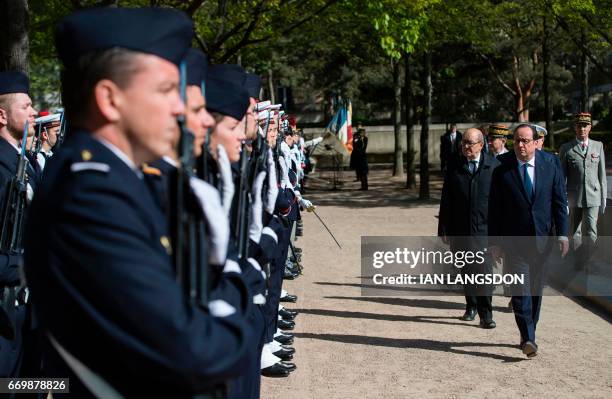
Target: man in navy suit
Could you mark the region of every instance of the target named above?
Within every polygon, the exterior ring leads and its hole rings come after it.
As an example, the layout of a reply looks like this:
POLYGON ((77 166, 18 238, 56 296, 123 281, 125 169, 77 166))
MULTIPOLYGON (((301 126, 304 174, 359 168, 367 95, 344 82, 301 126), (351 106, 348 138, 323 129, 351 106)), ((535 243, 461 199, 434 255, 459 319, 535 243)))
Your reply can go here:
POLYGON ((521 337, 521 348, 524 354, 530 357, 536 356, 538 350, 535 335, 541 304, 541 293, 545 271, 544 265, 553 245, 556 240, 562 257, 565 256, 569 246, 567 237, 568 225, 567 197, 565 192, 563 172, 545 158, 541 151, 536 150, 537 131, 531 124, 520 124, 514 131, 514 150, 497 158, 502 163, 494 172, 492 179, 489 216, 489 228, 491 251, 496 261, 504 257, 509 272, 525 275, 525 285, 513 293, 512 302, 516 321, 521 337))

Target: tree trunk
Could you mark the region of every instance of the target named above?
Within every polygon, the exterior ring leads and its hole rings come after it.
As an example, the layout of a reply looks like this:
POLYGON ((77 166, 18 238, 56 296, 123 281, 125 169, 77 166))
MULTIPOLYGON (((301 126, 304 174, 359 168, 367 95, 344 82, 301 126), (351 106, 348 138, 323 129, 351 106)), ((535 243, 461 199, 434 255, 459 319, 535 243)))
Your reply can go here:
POLYGON ((16 70, 21 71, 27 74, 28 70, 28 54, 29 50, 28 37, 28 23, 29 19, 28 4, 27 0, 4 0, 0 2, 0 15, 2 15, 3 28, 3 32, 0 36, 0 71, 16 70))
POLYGON ((406 147, 407 151, 406 164, 406 188, 410 189, 416 187, 416 183, 415 152, 413 143, 414 133, 414 123, 413 94, 411 84, 410 54, 406 53, 404 56, 405 68, 405 78, 404 82, 405 94, 405 102, 404 107, 405 111, 406 131, 406 147))
POLYGON ((269 97, 272 104, 275 104, 275 91, 273 79, 273 74, 272 69, 268 69, 268 88, 270 97, 269 97))
POLYGON ((394 163, 393 176, 399 177, 403 177, 403 157, 401 141, 401 94, 402 90, 401 83, 401 75, 400 77, 401 69, 399 60, 392 60, 393 68, 394 103, 392 116, 394 129, 394 163))
POLYGON ((544 105, 545 111, 545 125, 548 132, 549 147, 555 149, 554 131, 552 121, 552 110, 550 104, 550 95, 549 74, 550 52, 549 44, 550 36, 550 29, 546 14, 543 18, 543 38, 542 47, 543 69, 543 75, 542 79, 543 83, 544 105))
POLYGON ((420 183, 419 198, 422 200, 426 200, 430 199, 429 182, 428 141, 429 135, 429 128, 432 105, 432 95, 433 90, 431 76, 432 72, 431 59, 431 53, 425 52, 423 60, 424 64, 422 80, 422 83, 424 95, 423 108, 421 119, 420 150, 420 183))
MULTIPOLYGON (((580 112, 589 112, 589 62, 588 58, 585 53, 582 53, 581 60, 581 65, 580 72, 581 70, 580 95, 580 112)), ((586 39, 584 32, 583 31, 582 38, 582 42, 585 47, 587 46, 586 39)))
POLYGON ((516 106, 517 121, 520 122, 529 122, 529 109, 524 107, 527 102, 527 98, 526 100, 524 93, 520 93, 515 96, 516 106))

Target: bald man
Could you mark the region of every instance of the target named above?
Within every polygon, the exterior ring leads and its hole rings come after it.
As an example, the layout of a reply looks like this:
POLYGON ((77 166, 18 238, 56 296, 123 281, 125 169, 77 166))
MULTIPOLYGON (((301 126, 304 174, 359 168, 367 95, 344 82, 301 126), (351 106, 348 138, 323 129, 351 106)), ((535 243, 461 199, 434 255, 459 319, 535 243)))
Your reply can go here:
MULTIPOLYGON (((451 251, 481 250, 488 246, 488 202, 491 179, 494 170, 500 163, 492 156, 484 153, 484 134, 476 128, 470 128, 464 134, 461 140, 461 156, 449 164, 443 187, 440 210, 438 234, 445 242, 449 243, 451 251)), ((490 292, 481 286, 465 285, 466 312, 460 319, 466 321, 474 320, 477 312, 480 318, 480 327, 490 329, 496 326, 493 320, 491 298, 490 292)), ((475 263, 462 268, 461 273, 488 273, 492 264, 491 259, 487 257, 484 263, 480 265, 475 263)))

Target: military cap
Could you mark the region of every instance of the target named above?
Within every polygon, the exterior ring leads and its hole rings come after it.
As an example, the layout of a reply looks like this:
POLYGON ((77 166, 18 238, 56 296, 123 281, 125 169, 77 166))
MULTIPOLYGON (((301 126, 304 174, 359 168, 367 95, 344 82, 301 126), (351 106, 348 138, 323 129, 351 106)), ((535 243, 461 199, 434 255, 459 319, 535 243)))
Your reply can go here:
POLYGON ((219 79, 226 81, 238 86, 244 87, 245 78, 247 74, 242 67, 236 64, 219 64, 217 65, 213 65, 209 67, 210 74, 213 75, 219 79))
POLYGON ((208 61, 206 56, 203 52, 199 50, 194 48, 190 48, 187 52, 184 61, 186 65, 186 72, 187 76, 186 80, 187 85, 193 85, 200 86, 202 82, 204 82, 206 78, 208 65, 208 61))
POLYGON ((534 129, 535 127, 536 132, 541 139, 547 135, 547 129, 543 127, 536 124, 533 124, 534 129))
POLYGON ((165 8, 117 8, 105 7, 87 9, 78 11, 62 19, 58 25, 56 32, 56 45, 59 57, 66 67, 74 66, 80 57, 91 52, 107 50, 115 47, 155 55, 178 65, 183 58, 190 45, 193 35, 193 23, 185 13, 176 10, 165 8))
POLYGON ((246 73, 244 83, 244 87, 252 98, 259 98, 261 89, 261 79, 258 75, 251 73, 246 73))
POLYGON ((242 87, 229 82, 209 73, 206 82, 206 108, 210 111, 215 112, 241 120, 245 114, 250 104, 248 93, 242 87))
POLYGON ((586 112, 584 112, 580 113, 574 114, 573 119, 574 124, 578 124, 582 123, 591 125, 592 123, 592 118, 591 114, 586 112))
POLYGON ((507 137, 510 133, 509 129, 504 125, 499 124, 493 124, 489 126, 488 132, 488 136, 491 138, 507 138, 507 137))
POLYGON ((0 72, 0 95, 14 93, 22 93, 29 94, 29 80, 27 76, 21 72, 17 71, 7 71, 5 72, 0 72))
POLYGON ((52 124, 56 122, 60 122, 61 120, 61 116, 60 112, 55 114, 49 114, 41 116, 35 119, 35 124, 46 125, 52 124))

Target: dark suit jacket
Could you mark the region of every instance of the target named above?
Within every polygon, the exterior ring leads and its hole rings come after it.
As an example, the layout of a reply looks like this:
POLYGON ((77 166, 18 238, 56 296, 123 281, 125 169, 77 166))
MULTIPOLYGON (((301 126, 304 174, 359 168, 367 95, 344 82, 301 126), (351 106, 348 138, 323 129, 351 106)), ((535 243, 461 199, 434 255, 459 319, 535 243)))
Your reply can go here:
POLYGON ((441 161, 442 169, 453 159, 461 156, 461 143, 462 135, 458 130, 456 133, 456 138, 453 146, 451 139, 451 135, 450 131, 441 136, 440 149, 440 157, 441 161))
MULTIPOLYGON (((539 239, 529 240, 541 254, 550 242, 548 238, 554 234, 553 225, 558 236, 567 236, 568 230, 568 217, 567 198, 565 190, 563 172, 557 167, 555 162, 539 151, 535 152, 535 196, 533 202, 529 199, 525 191, 516 156, 512 151, 496 158, 502 163, 494 172, 492 179, 491 194, 489 201, 489 235, 494 236, 512 236, 539 237, 539 239)), ((517 239, 492 239, 495 243, 501 245, 507 250, 517 250, 517 239)))
MULTIPOLYGON (((488 233, 488 217, 490 188, 493 172, 500 163, 493 157, 482 152, 477 171, 472 175, 469 171, 467 158, 462 156, 449 164, 443 187, 440 208, 438 231, 439 236, 476 236, 483 237, 477 242, 486 246, 486 237, 488 233)), ((454 240, 451 238, 451 246, 454 240)))

